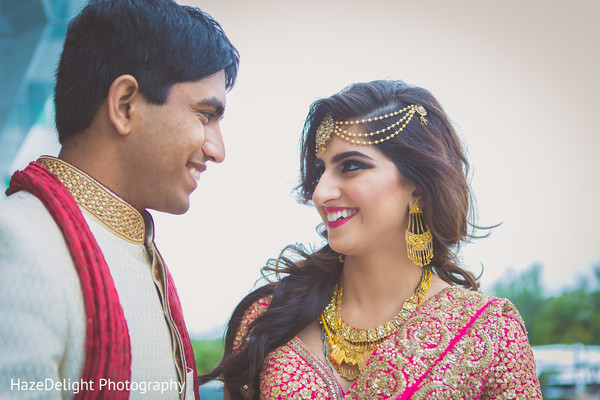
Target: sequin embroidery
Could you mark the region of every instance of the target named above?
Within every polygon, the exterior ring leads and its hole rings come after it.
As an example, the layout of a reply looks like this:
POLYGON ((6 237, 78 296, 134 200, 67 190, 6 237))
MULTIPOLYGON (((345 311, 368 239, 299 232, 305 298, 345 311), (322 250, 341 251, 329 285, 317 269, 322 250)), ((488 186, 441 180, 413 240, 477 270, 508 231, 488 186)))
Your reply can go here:
MULTIPOLYGON (((453 286, 425 302, 401 328, 375 349, 362 373, 343 397, 333 373, 296 338, 268 354, 259 390, 263 399, 346 399, 351 400, 398 399, 542 399, 541 392, 535 369, 535 364, 522 319, 512 303, 505 299, 491 298, 480 293, 453 286)), ((267 308, 270 301, 269 297, 258 301, 246 314, 241 330, 267 308)))

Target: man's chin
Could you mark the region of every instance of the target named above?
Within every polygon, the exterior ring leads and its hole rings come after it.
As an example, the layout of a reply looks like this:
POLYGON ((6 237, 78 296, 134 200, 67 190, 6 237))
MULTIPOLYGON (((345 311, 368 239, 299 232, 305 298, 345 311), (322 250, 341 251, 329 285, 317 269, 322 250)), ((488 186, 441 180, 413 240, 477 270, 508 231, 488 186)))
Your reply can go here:
POLYGON ((180 215, 186 213, 190 207, 189 196, 184 199, 186 200, 182 199, 176 202, 170 202, 167 204, 162 205, 158 205, 155 207, 149 207, 149 208, 157 211, 175 215, 180 215))
POLYGON ((186 204, 184 206, 172 208, 172 209, 163 212, 165 212, 175 215, 180 215, 184 214, 189 210, 190 206, 189 202, 186 202, 186 204))

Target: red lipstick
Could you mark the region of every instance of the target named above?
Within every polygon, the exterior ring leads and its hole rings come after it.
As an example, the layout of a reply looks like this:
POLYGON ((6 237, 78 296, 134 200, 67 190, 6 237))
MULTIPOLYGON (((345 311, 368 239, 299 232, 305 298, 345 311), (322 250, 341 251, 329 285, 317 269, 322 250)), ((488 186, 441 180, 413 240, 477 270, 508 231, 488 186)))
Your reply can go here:
POLYGON ((324 209, 327 214, 327 224, 328 228, 336 228, 344 224, 356 215, 358 209, 354 208, 342 207, 328 207, 324 209), (335 220, 331 221, 329 219, 331 218, 330 214, 335 214, 343 211, 347 211, 348 213, 346 217, 341 216, 335 216, 335 220))

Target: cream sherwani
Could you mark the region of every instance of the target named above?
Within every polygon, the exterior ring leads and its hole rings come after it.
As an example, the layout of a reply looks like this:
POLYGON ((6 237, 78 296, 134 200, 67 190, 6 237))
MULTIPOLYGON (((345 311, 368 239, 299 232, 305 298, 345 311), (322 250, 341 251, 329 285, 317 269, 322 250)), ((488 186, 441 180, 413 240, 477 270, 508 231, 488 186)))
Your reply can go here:
MULTIPOLYGON (((29 192, 20 191, 0 201, 0 398, 31 398, 50 399, 71 398, 78 389, 97 388, 102 382, 81 382, 85 350, 85 312, 79 278, 63 235, 43 204, 29 192)), ((182 371, 181 341, 168 310, 163 263, 154 245, 152 222, 149 214, 146 220, 133 208, 88 176, 62 161, 52 158, 39 160, 63 181, 76 200, 108 264, 128 326, 132 356, 130 389, 132 399, 170 399, 193 398, 193 372, 182 371)))

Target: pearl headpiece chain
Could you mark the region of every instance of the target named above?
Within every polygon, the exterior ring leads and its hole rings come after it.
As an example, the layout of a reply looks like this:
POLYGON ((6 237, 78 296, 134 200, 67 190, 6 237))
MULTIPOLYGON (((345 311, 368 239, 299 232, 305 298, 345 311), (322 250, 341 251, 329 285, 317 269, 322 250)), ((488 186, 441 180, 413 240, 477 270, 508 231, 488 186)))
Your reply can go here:
POLYGON ((428 125, 426 117, 427 113, 426 109, 422 105, 412 104, 394 112, 380 116, 352 121, 334 121, 331 114, 327 114, 316 131, 316 150, 317 156, 320 148, 321 153, 325 153, 326 146, 332 138, 334 134, 339 137, 353 144, 368 145, 375 145, 392 138, 404 130, 404 129, 412 119, 415 113, 419 113, 422 126, 428 125), (371 132, 363 133, 352 133, 343 128, 343 127, 361 124, 391 118, 399 115, 402 115, 399 119, 389 125, 385 128, 371 132), (381 135, 397 127, 398 129, 384 137, 375 140, 371 140, 374 136, 381 135))

